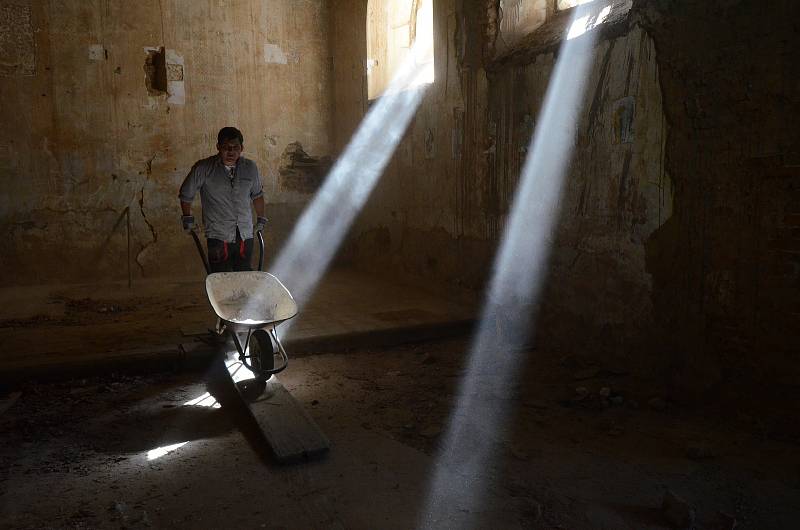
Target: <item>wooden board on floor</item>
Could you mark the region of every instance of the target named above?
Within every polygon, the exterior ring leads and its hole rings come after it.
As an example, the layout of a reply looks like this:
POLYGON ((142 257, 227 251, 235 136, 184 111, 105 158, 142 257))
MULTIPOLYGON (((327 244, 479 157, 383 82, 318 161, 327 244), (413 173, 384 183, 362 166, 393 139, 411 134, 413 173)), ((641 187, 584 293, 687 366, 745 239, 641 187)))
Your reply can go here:
POLYGON ((254 402, 249 403, 251 412, 272 449, 276 459, 283 463, 301 461, 321 456, 329 450, 330 442, 314 420, 284 387, 276 376, 272 376, 268 382, 264 394, 254 402))

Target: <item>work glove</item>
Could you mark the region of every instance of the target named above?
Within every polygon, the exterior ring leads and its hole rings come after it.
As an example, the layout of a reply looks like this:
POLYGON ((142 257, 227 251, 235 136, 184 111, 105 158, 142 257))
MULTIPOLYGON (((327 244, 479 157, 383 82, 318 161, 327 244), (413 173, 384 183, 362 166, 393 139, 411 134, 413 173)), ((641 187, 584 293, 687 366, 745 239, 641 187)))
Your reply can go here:
POLYGON ((181 218, 183 229, 187 233, 191 231, 195 228, 195 220, 193 215, 183 215, 181 218))
POLYGON ((260 217, 257 217, 257 221, 255 227, 255 231, 259 232, 263 232, 264 229, 267 222, 267 218, 258 216, 260 217))

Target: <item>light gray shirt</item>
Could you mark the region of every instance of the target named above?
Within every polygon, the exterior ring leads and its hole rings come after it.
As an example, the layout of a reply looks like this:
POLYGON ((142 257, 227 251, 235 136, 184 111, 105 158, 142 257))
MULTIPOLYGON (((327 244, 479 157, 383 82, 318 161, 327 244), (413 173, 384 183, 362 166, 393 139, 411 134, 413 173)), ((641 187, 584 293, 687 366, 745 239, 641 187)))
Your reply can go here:
POLYGON ((237 226, 243 240, 253 237, 252 201, 264 195, 257 164, 253 161, 240 156, 231 176, 218 154, 196 162, 182 184, 179 191, 179 199, 183 202, 191 203, 199 190, 200 193, 206 237, 235 243, 237 226))

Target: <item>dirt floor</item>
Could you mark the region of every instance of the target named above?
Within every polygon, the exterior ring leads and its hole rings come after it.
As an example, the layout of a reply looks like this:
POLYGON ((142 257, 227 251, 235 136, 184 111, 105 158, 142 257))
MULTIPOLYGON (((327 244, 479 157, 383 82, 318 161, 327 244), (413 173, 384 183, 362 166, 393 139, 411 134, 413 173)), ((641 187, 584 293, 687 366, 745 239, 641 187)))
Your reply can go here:
MULTIPOLYGON (((97 365, 141 364, 146 358, 159 363, 166 357, 179 358, 181 346, 194 342, 216 323, 202 280, 183 281, 142 280, 131 287, 118 283, 0 287, 0 382, 5 374, 16 377, 22 372, 40 377, 47 371, 64 380, 63 371, 83 376, 97 365)), ((416 286, 403 285, 357 271, 342 268, 329 271, 319 284, 313 297, 302 306, 300 314, 280 327, 282 339, 293 353, 310 353, 340 350, 336 340, 350 348, 363 335, 381 335, 380 340, 365 343, 397 344, 392 337, 411 330, 419 334, 424 329, 434 330, 427 337, 443 336, 441 329, 463 323, 461 334, 474 316, 475 295, 453 291, 448 299, 427 292, 416 286), (470 295, 474 300, 461 299, 470 295)))
POLYGON ((438 506, 435 514, 425 513, 433 471, 447 449, 443 445, 465 367, 466 340, 452 340, 384 349, 295 358, 280 380, 314 417, 333 443, 330 453, 317 461, 278 466, 246 417, 232 406, 214 407, 187 404, 207 391, 204 373, 113 376, 23 386, 18 400, 0 416, 0 527, 9 528, 414 528, 429 525, 440 528, 656 529, 689 526, 694 513, 695 528, 797 529, 800 516, 800 454, 796 440, 781 440, 778 432, 746 415, 684 409, 655 394, 647 382, 566 356, 527 352, 530 368, 505 390, 510 421, 482 446, 491 448, 490 459, 474 485, 482 492, 478 500, 438 506), (664 509, 665 495, 677 497, 664 509))

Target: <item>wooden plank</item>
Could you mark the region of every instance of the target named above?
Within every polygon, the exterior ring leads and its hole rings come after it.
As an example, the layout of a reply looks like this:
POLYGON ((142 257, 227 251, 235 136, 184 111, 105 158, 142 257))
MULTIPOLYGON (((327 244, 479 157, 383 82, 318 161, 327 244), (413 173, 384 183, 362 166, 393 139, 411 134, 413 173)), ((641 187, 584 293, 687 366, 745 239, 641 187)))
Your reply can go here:
POLYGON ((330 448, 329 440, 310 416, 285 388, 274 374, 266 384, 266 388, 257 397, 253 396, 253 390, 259 388, 248 369, 232 358, 236 355, 230 352, 227 356, 218 356, 212 366, 209 375, 209 385, 210 391, 224 407, 241 408, 254 422, 253 429, 257 428, 270 447, 272 453, 277 462, 284 463, 303 461, 324 455, 330 448))
POLYGON ((252 414, 272 449, 275 457, 278 461, 284 463, 302 461, 324 455, 330 448, 329 440, 316 423, 300 404, 285 388, 276 376, 272 376, 267 382, 265 391, 256 401, 248 403, 252 414))

